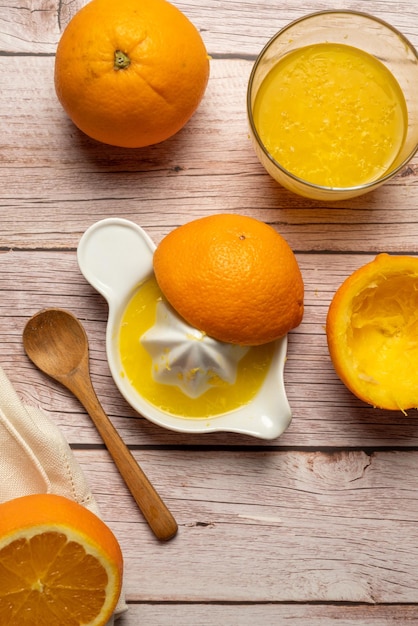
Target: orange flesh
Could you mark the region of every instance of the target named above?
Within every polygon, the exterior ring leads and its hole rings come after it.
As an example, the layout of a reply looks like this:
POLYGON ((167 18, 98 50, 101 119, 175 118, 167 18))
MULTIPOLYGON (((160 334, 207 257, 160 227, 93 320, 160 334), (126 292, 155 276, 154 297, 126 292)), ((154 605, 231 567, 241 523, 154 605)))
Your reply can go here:
POLYGON ((351 316, 346 339, 349 356, 353 363, 354 373, 358 380, 354 385, 363 387, 365 396, 377 400, 376 405, 402 409, 418 405, 418 391, 416 369, 418 357, 418 277, 402 274, 387 277, 381 276, 379 282, 371 285, 353 298, 351 316))
POLYGON ((0 624, 11 626, 22 626, 26 624, 48 624, 48 626, 77 626, 81 624, 89 624, 100 612, 105 602, 108 577, 105 569, 95 556, 86 553, 83 547, 75 541, 69 541, 65 534, 53 530, 53 532, 41 532, 30 537, 22 537, 11 542, 0 550, 0 624))

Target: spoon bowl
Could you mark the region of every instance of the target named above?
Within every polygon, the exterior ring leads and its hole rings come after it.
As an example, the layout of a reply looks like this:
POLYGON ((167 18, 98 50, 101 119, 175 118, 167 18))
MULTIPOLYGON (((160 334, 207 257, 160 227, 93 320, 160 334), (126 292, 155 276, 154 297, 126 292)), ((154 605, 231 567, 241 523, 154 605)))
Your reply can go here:
POLYGON ((64 378, 68 380, 70 375, 88 356, 88 346, 86 334, 82 326, 72 314, 60 309, 48 309, 33 316, 26 324, 23 335, 23 341, 26 352, 33 362, 45 373, 55 379, 64 378))
POLYGON ((89 414, 121 474, 149 525, 158 539, 167 541, 177 533, 177 524, 172 515, 124 443, 102 408, 92 385, 89 369, 89 352, 88 339, 83 327, 77 318, 69 312, 61 309, 53 308, 38 312, 27 322, 23 334, 23 343, 27 356, 39 369, 68 388, 79 400, 89 414))

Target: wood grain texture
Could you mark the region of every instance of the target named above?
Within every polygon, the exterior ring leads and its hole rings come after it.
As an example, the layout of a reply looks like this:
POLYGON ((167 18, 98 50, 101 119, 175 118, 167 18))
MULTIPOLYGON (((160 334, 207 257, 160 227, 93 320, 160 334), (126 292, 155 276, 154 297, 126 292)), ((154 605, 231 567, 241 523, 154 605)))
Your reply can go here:
POLYGON ((121 617, 118 626, 124 626, 143 623, 149 626, 166 626, 170 624, 193 624, 193 626, 235 626, 252 626, 256 624, 276 624, 282 626, 298 626, 309 623, 309 626, 344 626, 397 626, 417 623, 418 613, 415 607, 402 605, 386 606, 349 606, 345 605, 329 606, 306 605, 304 606, 270 603, 258 605, 240 604, 195 604, 152 603, 148 604, 132 604, 128 613, 121 617))
MULTIPOLYGON (((76 129, 57 102, 53 82, 54 54, 62 30, 84 1, 5 0, 0 15, 0 178, 0 363, 26 403, 41 406, 64 433, 89 480, 104 517, 121 542, 125 558, 128 609, 119 626, 245 626, 267 624, 302 626, 376 626, 418 624, 418 412, 386 412, 369 407, 354 398, 337 378, 329 359, 324 328, 328 307, 335 290, 350 273, 380 252, 418 255, 418 156, 386 186, 365 196, 341 203, 317 203, 291 194, 272 181, 259 164, 249 140, 245 105, 247 82, 255 58, 270 37, 282 27, 309 12, 330 8, 321 0, 307 4, 297 0, 175 0, 200 31, 211 56, 211 74, 207 92, 196 114, 181 132, 164 143, 139 150, 126 150, 95 143, 76 129), (140 224, 157 243, 175 226, 218 211, 256 216, 279 230, 296 252, 306 289, 304 322, 290 334, 284 381, 294 417, 289 429, 272 443, 225 433, 189 436, 161 429, 134 412, 121 397, 110 375, 105 350, 107 304, 81 277, 75 254, 80 236, 96 220, 119 215, 140 224), (28 318, 44 307, 63 307, 78 315, 88 334, 93 385, 103 407, 179 523, 179 534, 170 544, 160 544, 152 535, 80 403, 67 390, 35 369, 24 353, 21 334, 28 318)), ((393 24, 418 47, 418 4, 387 0, 351 1, 349 9, 369 12, 393 24)), ((345 1, 334 0, 333 8, 347 8, 345 1)))
POLYGON ((179 524, 178 536, 168 544, 161 545, 140 527, 145 524, 133 516, 127 493, 104 454, 98 451, 77 450, 76 455, 90 480, 95 484, 101 508, 124 549, 130 556, 127 566, 127 595, 134 602, 178 601, 183 602, 294 602, 415 603, 418 582, 416 520, 418 515, 417 488, 418 463, 415 452, 320 452, 268 451, 248 452, 240 450, 221 451, 177 450, 134 451, 145 470, 166 500, 179 524))
MULTIPOLYGON (((71 443, 96 443, 100 441, 78 402, 63 388, 32 367, 24 352, 21 337, 26 320, 40 309, 54 307, 67 309, 78 316, 86 329, 90 346, 90 363, 94 387, 105 410, 112 419, 127 443, 131 445, 152 445, 163 443, 202 445, 271 445, 244 436, 226 435, 185 436, 160 429, 138 416, 121 397, 110 376, 106 358, 105 343, 107 304, 84 280, 78 267, 75 252, 41 251, 10 251, 0 256, 0 361, 28 403, 44 406, 64 430, 71 443)), ((373 255, 297 253, 305 285, 305 315, 301 326, 289 334, 288 356, 285 368, 285 381, 288 398, 293 411, 293 423, 274 445, 295 446, 403 447, 414 448, 418 446, 418 417, 416 409, 409 411, 408 415, 371 408, 358 400, 341 384, 334 371, 328 353, 324 328, 328 307, 335 290, 348 274, 361 264, 372 259, 373 255)))

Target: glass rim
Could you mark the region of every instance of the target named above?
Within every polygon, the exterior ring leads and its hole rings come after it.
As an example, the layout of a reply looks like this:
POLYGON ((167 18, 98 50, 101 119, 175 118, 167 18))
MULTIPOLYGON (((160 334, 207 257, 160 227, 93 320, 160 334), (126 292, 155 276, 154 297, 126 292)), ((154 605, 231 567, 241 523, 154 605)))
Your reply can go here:
POLYGON ((418 150, 418 140, 414 147, 396 168, 378 178, 363 184, 347 187, 336 187, 316 184, 299 177, 281 165, 268 151, 260 137, 254 122, 251 100, 253 84, 257 70, 266 53, 273 43, 288 30, 298 24, 307 20, 323 15, 352 15, 361 17, 378 23, 390 31, 398 37, 414 55, 418 64, 418 54, 417 50, 407 37, 389 23, 380 18, 368 13, 354 10, 346 9, 336 10, 328 9, 307 14, 292 21, 283 27, 269 39, 257 56, 251 71, 248 82, 246 102, 247 106, 247 115, 251 130, 259 147, 272 164, 288 177, 297 183, 314 190, 329 192, 353 192, 367 190, 384 183, 398 174, 401 169, 414 157, 418 150))

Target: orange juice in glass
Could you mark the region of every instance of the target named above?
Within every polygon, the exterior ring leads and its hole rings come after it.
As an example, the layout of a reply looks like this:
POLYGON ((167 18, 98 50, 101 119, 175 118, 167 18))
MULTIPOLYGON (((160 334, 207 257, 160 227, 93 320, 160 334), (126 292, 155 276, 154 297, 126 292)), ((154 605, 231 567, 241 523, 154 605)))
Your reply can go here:
POLYGON ((414 154, 418 145, 418 105, 413 86, 418 78, 418 57, 413 47, 396 31, 384 23, 364 14, 343 11, 317 13, 293 23, 270 41, 257 59, 250 78, 247 101, 251 135, 258 157, 267 170, 279 183, 301 195, 322 200, 344 199, 372 190, 393 176, 414 154))

